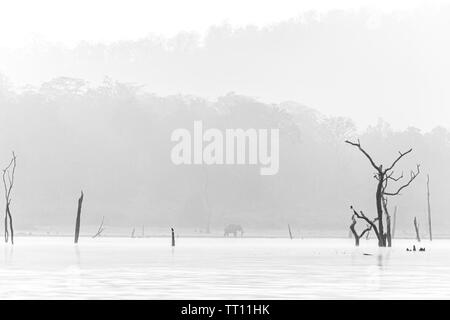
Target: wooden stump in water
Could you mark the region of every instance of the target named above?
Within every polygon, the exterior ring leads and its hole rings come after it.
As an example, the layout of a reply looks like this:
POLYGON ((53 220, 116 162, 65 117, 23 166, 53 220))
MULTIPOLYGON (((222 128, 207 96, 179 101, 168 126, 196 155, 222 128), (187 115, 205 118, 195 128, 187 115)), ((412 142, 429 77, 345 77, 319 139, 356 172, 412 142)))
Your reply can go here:
POLYGON ((290 226, 288 223, 288 228, 289 234, 291 241, 293 238, 293 237, 290 226))
POLYGON ((172 247, 175 247, 175 235, 174 230, 175 229, 171 228, 172 242, 172 247))
POLYGON ((427 177, 427 207, 428 217, 429 235, 430 241, 432 241, 432 227, 431 214, 430 195, 430 179, 428 174, 427 177))
POLYGON ((419 229, 419 225, 418 225, 416 217, 414 217, 414 226, 416 234, 416 238, 419 243, 421 241, 420 236, 419 229))
POLYGON ((74 243, 76 244, 78 243, 80 228, 80 223, 82 204, 84 196, 83 191, 81 191, 81 195, 78 201, 78 205, 76 222, 75 231, 75 236, 74 243))

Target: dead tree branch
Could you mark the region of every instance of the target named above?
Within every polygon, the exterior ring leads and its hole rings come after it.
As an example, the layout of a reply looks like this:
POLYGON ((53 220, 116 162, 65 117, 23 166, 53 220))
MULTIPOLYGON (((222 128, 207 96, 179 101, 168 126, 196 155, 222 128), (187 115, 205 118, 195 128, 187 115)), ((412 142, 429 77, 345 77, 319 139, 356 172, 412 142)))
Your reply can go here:
POLYGON ((385 170, 385 172, 387 172, 393 169, 395 166, 403 157, 412 152, 413 149, 409 149, 408 151, 404 152, 403 153, 399 151, 399 155, 400 154, 398 158, 394 161, 390 167, 385 170))
POLYGON ((92 238, 95 238, 101 236, 101 234, 104 230, 103 223, 104 225, 104 217, 103 215, 102 220, 97 232, 96 233, 92 238))
POLYGON ((357 222, 356 221, 355 215, 352 215, 352 224, 350 225, 350 229, 352 233, 354 236, 355 242, 355 246, 359 246, 360 240, 362 237, 372 229, 372 227, 371 225, 367 225, 366 229, 364 229, 359 235, 357 232, 355 226, 357 222))
POLYGON ((417 177, 420 173, 420 165, 417 165, 417 167, 416 172, 412 171, 410 173, 410 177, 408 181, 397 189, 397 191, 393 192, 388 192, 384 191, 384 195, 389 196, 394 196, 399 195, 401 191, 410 185, 417 177))
POLYGON ((3 171, 2 179, 3 181, 6 207, 5 208, 5 217, 4 221, 5 227, 4 225, 5 231, 5 242, 7 243, 10 238, 11 240, 11 244, 14 244, 14 233, 13 222, 10 207, 11 209, 11 194, 14 184, 15 175, 17 160, 17 158, 14 152, 12 152, 12 158, 10 162, 7 167, 3 171))
POLYGON ((352 142, 348 140, 344 141, 347 143, 358 148, 368 159, 375 170, 379 171, 380 169, 380 167, 376 165, 374 161, 370 155, 361 147, 360 141, 359 138, 357 143, 352 142))
POLYGON ((291 241, 293 238, 293 237, 290 226, 288 223, 288 230, 291 241))
POLYGON ((379 239, 380 235, 379 234, 378 228, 376 227, 375 223, 378 219, 379 218, 375 218, 372 222, 369 218, 367 218, 363 212, 364 211, 360 211, 359 214, 352 206, 350 207, 353 212, 353 217, 356 217, 365 221, 370 227, 368 231, 367 229, 367 232, 373 229, 375 233, 377 238, 379 239))

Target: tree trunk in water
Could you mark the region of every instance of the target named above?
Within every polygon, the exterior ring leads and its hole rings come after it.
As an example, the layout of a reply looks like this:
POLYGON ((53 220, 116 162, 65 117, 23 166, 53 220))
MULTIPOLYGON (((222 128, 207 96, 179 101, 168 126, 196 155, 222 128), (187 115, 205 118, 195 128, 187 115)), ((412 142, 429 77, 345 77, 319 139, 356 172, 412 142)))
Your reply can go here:
POLYGON ((429 182, 430 182, 429 175, 427 175, 427 193, 428 211, 428 215, 429 233, 430 241, 432 241, 432 230, 431 213, 430 197, 430 193, 429 182))
POLYGON ((80 228, 80 223, 82 204, 84 196, 83 191, 81 191, 81 195, 78 201, 78 205, 76 221, 75 232, 75 236, 74 243, 76 244, 78 243, 80 228))
POLYGON ((386 236, 387 246, 390 247, 391 247, 392 243, 391 228, 390 215, 387 215, 386 218, 386 236))
POLYGON ((14 236, 13 221, 12 216, 10 211, 11 199, 11 194, 13 187, 15 178, 16 162, 16 156, 14 152, 12 154, 12 158, 9 164, 3 171, 2 178, 4 187, 5 195, 5 204, 6 202, 5 211, 5 216, 4 223, 5 233, 4 235, 6 244, 11 238, 11 244, 14 244, 14 236))
POLYGON ((175 229, 171 228, 172 243, 172 247, 175 247, 175 235, 174 230, 175 229))
POLYGON ((355 246, 357 247, 359 246, 359 242, 360 238, 355 229, 356 220, 354 218, 353 221, 351 225, 350 224, 350 229, 354 237, 355 241, 355 246))
POLYGON ((379 179, 376 194, 376 205, 377 209, 378 225, 378 234, 379 232, 378 243, 379 247, 385 247, 386 243, 384 234, 383 219, 383 203, 382 205, 383 198, 382 200, 383 194, 383 187, 384 175, 382 171, 382 167, 380 166, 378 177, 379 179))
POLYGON ((11 244, 14 244, 14 232, 12 218, 10 211, 9 204, 7 206, 7 213, 9 220, 10 234, 11 244))
POLYGON ((386 246, 386 243, 388 247, 391 247, 392 243, 391 230, 391 218, 388 209, 388 203, 386 198, 384 196, 382 199, 383 209, 385 214, 386 220, 386 232, 384 236, 384 242, 386 246))
POLYGON ((416 217, 414 217, 414 225, 416 234, 416 238, 419 243, 421 241, 419 232, 419 228, 416 217))

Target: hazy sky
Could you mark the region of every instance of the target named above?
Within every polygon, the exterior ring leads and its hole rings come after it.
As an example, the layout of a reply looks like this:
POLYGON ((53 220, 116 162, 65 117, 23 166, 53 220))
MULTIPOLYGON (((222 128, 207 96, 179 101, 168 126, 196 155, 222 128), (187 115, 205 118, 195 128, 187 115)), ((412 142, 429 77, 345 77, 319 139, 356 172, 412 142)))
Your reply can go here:
MULTIPOLYGON (((434 13, 439 12, 439 6, 450 6, 450 0, 423 1, 419 0, 265 0, 252 1, 232 0, 168 0, 160 1, 138 0, 0 0, 0 65, 0 73, 4 73, 17 87, 28 83, 37 84, 58 76, 74 76, 93 81, 82 68, 69 69, 70 60, 61 66, 50 56, 43 60, 33 60, 34 55, 26 56, 27 48, 38 39, 74 47, 81 41, 109 43, 121 40, 141 39, 151 34, 169 38, 183 31, 191 31, 203 34, 213 25, 229 24, 233 27, 248 25, 266 26, 297 17, 306 12, 313 11, 324 13, 334 9, 359 12, 362 8, 373 14, 377 24, 377 16, 414 17, 404 26, 393 24, 383 26, 388 30, 375 39, 382 47, 372 48, 366 33, 357 43, 359 47, 347 41, 340 57, 333 46, 338 34, 328 33, 324 52, 317 34, 309 44, 312 54, 301 60, 285 66, 285 74, 273 72, 261 77, 261 69, 280 69, 277 61, 284 59, 290 49, 286 47, 274 60, 251 72, 245 71, 252 61, 233 69, 233 59, 213 82, 207 66, 196 66, 196 71, 205 71, 202 75, 182 78, 189 70, 188 66, 171 75, 167 65, 161 66, 163 73, 153 80, 139 78, 139 73, 151 73, 126 67, 115 69, 110 66, 97 72, 99 77, 110 76, 120 81, 137 82, 148 85, 151 91, 163 95, 175 93, 192 94, 214 99, 231 91, 252 96, 267 102, 294 100, 317 109, 327 115, 341 115, 353 118, 361 128, 374 123, 380 116, 397 128, 413 126, 428 130, 438 125, 450 127, 450 94, 448 76, 450 71, 448 35, 446 13, 435 19, 434 13), (270 81, 277 77, 284 79, 284 83, 270 81), (296 76, 290 78, 285 76, 295 72, 296 76)), ((343 35, 348 33, 351 40, 353 30, 343 30, 343 35)), ((157 73, 158 66, 152 66, 152 73, 157 73)))
POLYGON ((162 1, 144 0, 27 0, 0 0, 0 47, 19 47, 37 37, 45 40, 62 42, 68 45, 73 45, 82 40, 107 42, 119 40, 140 38, 152 33, 168 36, 172 36, 181 31, 193 31, 202 32, 212 25, 227 22, 235 26, 250 24, 264 25, 294 17, 308 10, 323 11, 335 9, 357 9, 365 7, 385 12, 400 11, 407 11, 430 2, 435 6, 450 1, 438 0, 431 1, 409 0, 255 0, 250 1, 234 0, 221 1, 215 0, 166 0, 162 1))

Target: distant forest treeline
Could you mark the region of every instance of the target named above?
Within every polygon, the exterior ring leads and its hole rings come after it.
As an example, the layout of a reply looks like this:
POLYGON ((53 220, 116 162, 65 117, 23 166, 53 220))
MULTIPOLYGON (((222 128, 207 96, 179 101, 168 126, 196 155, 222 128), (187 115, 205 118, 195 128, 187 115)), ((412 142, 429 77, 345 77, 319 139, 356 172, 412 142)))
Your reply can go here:
POLYGON ((409 125, 414 125, 428 130, 444 122, 438 120, 450 104, 450 92, 448 85, 450 47, 448 37, 450 26, 450 6, 443 5, 439 11, 424 7, 408 13, 383 13, 370 10, 339 10, 320 14, 316 12, 304 13, 295 18, 262 27, 250 26, 237 27, 227 24, 213 26, 204 33, 182 32, 170 38, 153 35, 140 39, 132 39, 108 43, 84 41, 70 47, 38 37, 19 48, 3 48, 0 42, 0 71, 10 77, 12 83, 20 87, 29 83, 37 86, 50 79, 63 76, 85 79, 98 86, 106 75, 121 82, 144 84, 149 91, 160 95, 191 94, 207 98, 222 96, 231 91, 258 98, 262 102, 298 101, 317 108, 325 113, 353 117, 358 125, 368 126, 379 115, 390 115, 389 122, 396 128, 405 128, 409 125))
POLYGON ((411 187, 389 204, 398 206, 397 234, 413 233, 412 220, 415 215, 426 226, 426 173, 430 174, 433 217, 435 234, 450 234, 450 132, 440 126, 426 133, 414 128, 395 132, 385 120, 358 133, 351 119, 325 116, 306 106, 292 102, 265 104, 252 98, 231 93, 212 101, 193 96, 158 96, 146 93, 137 86, 106 79, 101 86, 91 87, 82 79, 58 78, 43 84, 38 88, 28 88, 20 93, 10 90, 3 77, 0 87, 0 163, 7 165, 12 149, 17 155, 17 173, 13 204, 17 230, 49 225, 72 225, 80 188, 85 192, 84 224, 97 224, 104 215, 110 224, 125 227, 136 225, 163 226, 174 224, 190 228, 205 228, 208 215, 204 200, 205 171, 201 166, 174 166, 170 160, 170 133, 177 128, 192 128, 193 120, 203 120, 205 127, 226 128, 280 128, 280 172, 274 176, 260 176, 258 166, 208 166, 208 196, 211 209, 211 228, 222 228, 225 223, 239 223, 248 228, 285 228, 288 222, 304 230, 339 231, 347 233, 350 222, 350 205, 354 205, 371 216, 375 215, 375 179, 370 179, 372 168, 362 156, 343 142, 358 137, 378 162, 391 162, 400 150, 414 149, 413 153, 400 164, 406 175, 419 162, 423 173, 411 187))

